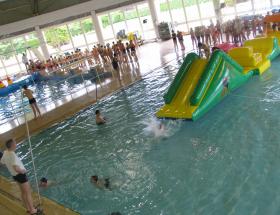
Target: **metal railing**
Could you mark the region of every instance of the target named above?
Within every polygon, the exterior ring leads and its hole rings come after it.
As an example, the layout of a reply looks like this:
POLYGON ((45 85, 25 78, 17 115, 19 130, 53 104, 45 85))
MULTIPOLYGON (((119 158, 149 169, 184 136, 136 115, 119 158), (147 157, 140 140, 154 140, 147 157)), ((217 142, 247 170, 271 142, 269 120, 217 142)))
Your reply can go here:
MULTIPOLYGON (((100 74, 101 70, 97 71, 97 66, 95 72, 96 75, 90 78, 84 76, 89 75, 90 70, 82 72, 83 73, 73 75, 61 80, 54 83, 49 82, 45 85, 50 89, 49 95, 41 98, 40 93, 36 91, 41 86, 35 85, 35 96, 39 107, 46 106, 46 103, 53 103, 56 108, 66 102, 58 102, 66 99, 68 103, 69 102, 83 95, 89 94, 95 97, 96 102, 98 99, 98 89, 103 90, 108 90, 108 84, 104 81, 110 73, 110 82, 115 81, 119 81, 115 74, 114 76, 112 67, 110 65, 110 70, 105 70, 105 67, 102 68, 104 72, 100 74), (75 80, 80 79, 79 84, 71 84, 71 79, 75 80), (58 90, 56 89, 61 86, 68 88, 65 90, 58 90), (74 95, 78 93, 80 95, 74 95)), ((23 103, 14 101, 7 101, 6 109, 8 110, 8 117, 2 119, 0 115, 0 126, 13 122, 14 124, 19 125, 24 124, 24 111, 28 113, 32 112, 29 106, 28 99, 26 97, 23 101, 23 103)), ((159 66, 152 69, 144 75, 140 74, 143 79, 148 75, 161 68, 173 61, 177 61, 184 56, 180 54, 179 59, 177 55, 177 57, 159 66)), ((76 64, 80 62, 78 61, 73 63, 76 64)), ((84 61, 87 59, 83 59, 80 61, 84 61)), ((50 73, 56 72, 58 70, 51 72, 50 73)), ((72 69, 72 63, 70 67, 72 69)), ((1 109, 0 112, 1 115, 1 109)))

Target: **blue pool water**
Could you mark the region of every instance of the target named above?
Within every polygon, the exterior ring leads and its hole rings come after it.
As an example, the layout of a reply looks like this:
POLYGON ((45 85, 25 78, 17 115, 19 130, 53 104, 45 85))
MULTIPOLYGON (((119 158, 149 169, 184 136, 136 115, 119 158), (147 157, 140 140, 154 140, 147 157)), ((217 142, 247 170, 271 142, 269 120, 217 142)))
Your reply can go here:
MULTIPOLYGON (((55 81, 55 80, 44 81, 38 82, 28 88, 33 90, 37 101, 40 105, 44 105, 56 102, 56 101, 61 99, 68 95, 70 95, 70 91, 73 93, 77 92, 80 89, 84 87, 84 85, 80 77, 73 77, 66 80, 55 81)), ((0 124, 4 124, 10 120, 23 114, 22 107, 22 95, 21 90, 19 90, 13 93, 12 93, 5 97, 0 97, 0 124)), ((25 98, 24 103, 26 106, 28 103, 25 98)), ((90 80, 87 80, 87 84, 89 84, 90 80)))
MULTIPOLYGON (((166 67, 156 71, 141 81, 129 88, 111 96, 83 111, 71 118, 50 128, 31 138, 39 177, 45 176, 59 184, 46 190, 42 190, 42 194, 63 204, 85 215, 105 215, 113 211, 119 211, 126 215, 172 215, 201 214, 205 215, 230 214, 238 215, 251 214, 279 214, 280 194, 280 143, 279 127, 280 105, 280 58, 273 62, 271 69, 260 77, 254 77, 245 85, 230 95, 205 116, 196 122, 186 121, 162 121, 169 132, 169 136, 165 138, 156 138, 151 135, 147 135, 145 131, 147 126, 144 122, 152 117, 163 102, 162 96, 176 73, 180 63, 172 63, 166 67), (112 191, 100 190, 90 184, 89 177, 95 174, 104 177, 110 177, 115 187, 112 191), (99 107, 108 119, 108 124, 99 127, 95 125, 94 111, 99 107)), ((31 164, 27 142, 18 146, 18 151, 27 167, 31 170, 31 164)), ((2 169, 1 173, 6 175, 7 171, 2 169)), ((35 180, 30 172, 31 180, 35 180)))

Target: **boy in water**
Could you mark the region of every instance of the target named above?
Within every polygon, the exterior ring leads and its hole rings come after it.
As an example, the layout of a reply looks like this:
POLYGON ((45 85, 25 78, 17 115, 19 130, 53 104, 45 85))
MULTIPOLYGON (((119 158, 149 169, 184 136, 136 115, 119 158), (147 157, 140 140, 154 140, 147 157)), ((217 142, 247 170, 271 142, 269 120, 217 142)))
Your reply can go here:
POLYGON ((48 178, 42 177, 40 180, 40 182, 39 187, 46 188, 50 186, 54 185, 54 182, 47 179, 48 178))
POLYGON ((96 175, 92 176, 91 177, 91 183, 92 183, 97 187, 101 189, 108 189, 112 190, 111 189, 109 178, 102 179, 98 179, 100 178, 96 175))
POLYGON ((40 117, 41 115, 41 113, 36 101, 36 100, 33 95, 33 91, 29 89, 28 89, 27 85, 24 85, 23 88, 24 89, 23 94, 25 96, 29 99, 29 103, 32 109, 33 113, 36 119, 37 117, 37 113, 38 113, 40 117))
POLYGON ((99 110, 96 110, 95 115, 96 113, 96 124, 99 125, 107 123, 106 122, 105 118, 102 116, 99 110))

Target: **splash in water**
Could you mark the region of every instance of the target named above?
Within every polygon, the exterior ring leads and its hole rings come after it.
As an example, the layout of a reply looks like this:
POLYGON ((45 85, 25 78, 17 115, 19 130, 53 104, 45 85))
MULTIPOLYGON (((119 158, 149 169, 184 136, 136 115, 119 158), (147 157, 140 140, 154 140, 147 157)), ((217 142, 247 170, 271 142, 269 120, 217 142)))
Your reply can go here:
POLYGON ((143 124, 147 126, 144 129, 145 134, 150 135, 151 135, 157 138, 164 137, 168 137, 169 135, 169 130, 163 123, 156 119, 152 117, 150 119, 143 121, 143 124))

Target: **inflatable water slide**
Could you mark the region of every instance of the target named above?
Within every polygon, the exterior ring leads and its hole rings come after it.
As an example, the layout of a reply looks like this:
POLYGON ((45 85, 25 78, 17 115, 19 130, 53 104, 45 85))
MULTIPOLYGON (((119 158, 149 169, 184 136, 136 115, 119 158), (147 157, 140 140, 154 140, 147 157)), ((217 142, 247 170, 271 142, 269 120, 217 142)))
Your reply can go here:
POLYGON ((194 53, 188 54, 164 97, 165 105, 155 114, 160 118, 168 118, 191 119, 195 121, 202 116, 225 97, 230 92, 244 84, 253 75, 260 75, 268 69, 271 65, 271 61, 277 57, 280 53, 279 43, 277 37, 261 37, 246 41, 242 47, 237 47, 228 51, 228 54, 220 50, 214 51, 209 61, 200 57, 194 53))
POLYGON ((245 74, 243 72, 243 68, 225 53, 221 51, 217 50, 212 55, 209 61, 198 56, 197 54, 193 53, 188 54, 178 72, 173 82, 164 96, 165 105, 156 113, 157 117, 162 118, 176 118, 196 120, 203 115, 216 104, 220 101, 231 91, 239 87, 246 82, 253 75, 253 71, 245 74))

